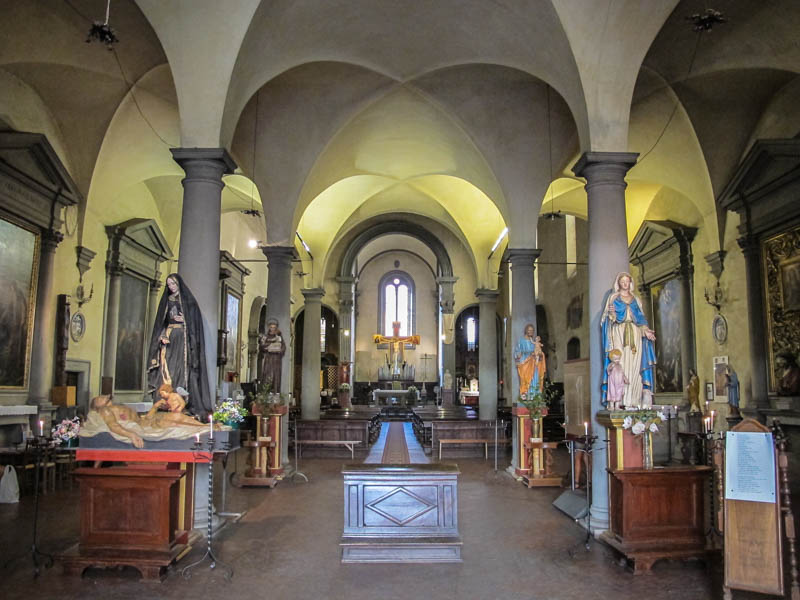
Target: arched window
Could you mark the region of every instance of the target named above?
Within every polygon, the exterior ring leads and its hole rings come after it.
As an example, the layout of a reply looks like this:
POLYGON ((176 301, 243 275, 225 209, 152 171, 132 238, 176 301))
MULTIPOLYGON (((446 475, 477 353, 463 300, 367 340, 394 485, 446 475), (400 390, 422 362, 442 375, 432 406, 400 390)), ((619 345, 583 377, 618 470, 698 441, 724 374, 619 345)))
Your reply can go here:
POLYGON ((392 322, 396 321, 400 322, 399 335, 404 336, 413 335, 414 331, 413 307, 414 297, 414 283, 408 274, 400 271, 395 271, 385 274, 380 283, 380 323, 381 333, 385 336, 393 336, 392 322))

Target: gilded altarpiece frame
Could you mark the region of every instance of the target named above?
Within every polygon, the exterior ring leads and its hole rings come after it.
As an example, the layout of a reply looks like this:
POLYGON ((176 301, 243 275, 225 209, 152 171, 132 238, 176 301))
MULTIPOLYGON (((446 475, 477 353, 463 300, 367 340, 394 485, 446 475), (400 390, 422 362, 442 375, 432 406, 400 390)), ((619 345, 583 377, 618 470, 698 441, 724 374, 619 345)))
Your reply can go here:
POLYGON ((789 352, 796 357, 800 356, 800 226, 767 239, 763 242, 764 280, 768 332, 769 380, 770 391, 776 391, 776 382, 780 376, 777 370, 775 359, 781 352, 789 352))

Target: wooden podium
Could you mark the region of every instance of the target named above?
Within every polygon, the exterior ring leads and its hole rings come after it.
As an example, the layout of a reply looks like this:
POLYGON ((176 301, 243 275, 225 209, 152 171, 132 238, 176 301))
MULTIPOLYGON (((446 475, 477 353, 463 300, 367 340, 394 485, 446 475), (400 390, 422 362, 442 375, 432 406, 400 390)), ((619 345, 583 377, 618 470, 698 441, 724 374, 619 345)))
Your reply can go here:
POLYGON ((187 549, 184 532, 179 530, 179 512, 180 482, 185 471, 177 469, 156 469, 125 467, 104 468, 106 469, 81 468, 74 471, 81 487, 81 528, 79 544, 60 557, 66 575, 80 575, 89 566, 108 567, 124 565, 133 566, 141 572, 143 581, 160 582, 165 576, 166 568, 187 549))
POLYGON ((707 478, 711 473, 711 466, 678 466, 649 469, 633 468, 615 470, 609 469, 610 529, 599 537, 634 562, 634 573, 639 574, 648 571, 657 560, 664 558, 704 557, 706 552, 704 518, 706 502, 707 478))

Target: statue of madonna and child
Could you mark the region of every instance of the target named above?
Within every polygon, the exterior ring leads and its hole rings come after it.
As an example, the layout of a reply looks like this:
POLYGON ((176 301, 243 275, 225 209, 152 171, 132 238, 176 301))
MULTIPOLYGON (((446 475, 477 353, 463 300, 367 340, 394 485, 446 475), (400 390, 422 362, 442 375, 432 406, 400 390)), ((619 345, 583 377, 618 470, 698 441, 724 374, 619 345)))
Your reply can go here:
POLYGON ((627 408, 651 408, 654 388, 654 368, 656 361, 654 345, 655 333, 650 329, 639 298, 635 293, 634 280, 629 273, 623 272, 618 274, 615 280, 613 292, 608 297, 601 319, 601 335, 604 346, 602 394, 603 400, 609 410, 617 410, 627 408))

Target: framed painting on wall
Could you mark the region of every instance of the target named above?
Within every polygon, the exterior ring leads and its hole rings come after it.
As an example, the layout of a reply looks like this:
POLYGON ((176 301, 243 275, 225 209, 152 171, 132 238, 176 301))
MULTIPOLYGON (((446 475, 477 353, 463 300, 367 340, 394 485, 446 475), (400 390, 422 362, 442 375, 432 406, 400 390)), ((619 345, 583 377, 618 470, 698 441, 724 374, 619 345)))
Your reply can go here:
POLYGON ((666 281, 662 284, 652 286, 653 316, 653 326, 656 332, 656 392, 682 392, 683 386, 681 367, 681 334, 680 321, 681 305, 680 282, 675 278, 666 281))
POLYGON ((713 358, 714 388, 714 401, 719 402, 728 402, 727 385, 727 379, 726 372, 728 364, 728 356, 719 356, 713 358))
POLYGON ((0 388, 11 389, 25 389, 28 383, 38 268, 38 235, 7 220, 0 219, 0 340, 0 388))
POLYGON ((121 391, 135 391, 142 390, 144 386, 144 371, 145 333, 149 286, 147 282, 125 272, 121 277, 120 299, 117 342, 117 350, 114 389, 121 391))
POLYGON ((233 372, 238 375, 239 371, 239 362, 241 337, 240 327, 241 299, 231 291, 227 289, 225 299, 225 323, 224 327, 228 332, 226 343, 226 353, 227 361, 224 368, 225 374, 233 372))
POLYGON ((789 260, 779 263, 781 298, 783 311, 796 311, 800 310, 800 256, 796 256, 789 260))

